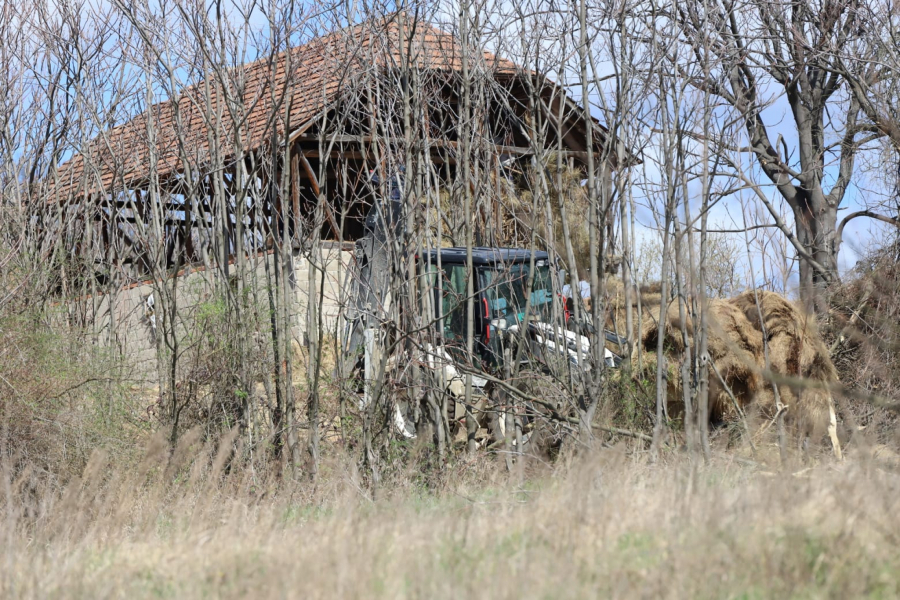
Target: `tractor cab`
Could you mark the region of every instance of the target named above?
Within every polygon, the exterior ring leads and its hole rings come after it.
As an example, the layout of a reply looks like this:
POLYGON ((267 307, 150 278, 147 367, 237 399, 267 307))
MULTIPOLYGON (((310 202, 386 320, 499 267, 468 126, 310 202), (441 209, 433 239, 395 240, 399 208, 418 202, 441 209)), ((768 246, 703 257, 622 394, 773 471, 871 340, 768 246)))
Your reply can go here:
MULTIPOLYGON (((433 293, 435 318, 433 324, 444 347, 451 356, 460 359, 465 355, 470 277, 473 296, 473 317, 474 359, 480 362, 480 367, 489 370, 502 364, 504 349, 525 338, 529 345, 528 352, 518 354, 522 360, 546 362, 551 356, 586 366, 589 353, 589 342, 585 337, 566 330, 563 325, 566 319, 565 303, 556 290, 560 289, 559 282, 553 283, 557 274, 546 252, 509 248, 472 248, 472 274, 467 273, 467 249, 458 247, 432 250, 419 255, 420 269, 433 293)), ((606 362, 612 367, 615 362, 611 354, 606 362)))

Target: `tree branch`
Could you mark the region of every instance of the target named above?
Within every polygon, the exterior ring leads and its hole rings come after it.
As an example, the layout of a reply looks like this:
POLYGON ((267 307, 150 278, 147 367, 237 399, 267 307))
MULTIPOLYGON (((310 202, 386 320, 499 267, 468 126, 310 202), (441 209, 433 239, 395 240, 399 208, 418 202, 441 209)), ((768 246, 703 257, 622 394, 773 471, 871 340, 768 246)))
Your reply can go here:
POLYGON ((843 229, 848 222, 858 217, 867 217, 893 225, 896 227, 900 228, 900 220, 890 217, 878 214, 868 210, 861 210, 848 215, 839 223, 836 233, 836 244, 840 244, 842 240, 843 229))
POLYGON ((782 231, 795 249, 800 257, 805 260, 827 280, 831 280, 832 276, 830 272, 807 252, 791 230, 786 225, 778 212, 756 183, 751 180, 741 171, 725 156, 725 160, 731 164, 737 171, 737 176, 747 184, 769 211, 775 221, 776 226, 782 231))

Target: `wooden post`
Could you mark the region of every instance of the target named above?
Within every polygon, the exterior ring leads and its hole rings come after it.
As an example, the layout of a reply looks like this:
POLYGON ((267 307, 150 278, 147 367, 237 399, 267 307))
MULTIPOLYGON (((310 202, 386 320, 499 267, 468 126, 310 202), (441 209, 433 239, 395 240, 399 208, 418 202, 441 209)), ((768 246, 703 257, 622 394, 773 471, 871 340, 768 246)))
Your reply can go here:
POLYGON ((300 188, 299 159, 298 155, 300 151, 296 144, 291 159, 291 183, 292 205, 292 219, 293 225, 292 240, 296 242, 300 237, 301 228, 300 213, 300 188))

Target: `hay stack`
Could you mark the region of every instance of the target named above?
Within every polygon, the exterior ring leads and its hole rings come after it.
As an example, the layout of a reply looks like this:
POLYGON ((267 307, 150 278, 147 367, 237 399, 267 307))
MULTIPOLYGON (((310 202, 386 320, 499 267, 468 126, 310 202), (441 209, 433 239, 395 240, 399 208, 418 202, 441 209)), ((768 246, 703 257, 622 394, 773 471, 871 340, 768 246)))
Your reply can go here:
MULTIPOLYGON (((625 288, 622 280, 617 277, 610 277, 606 279, 607 303, 607 329, 613 330, 617 327, 620 332, 624 332, 626 318, 627 304, 625 300, 625 288)), ((644 320, 652 320, 658 318, 661 299, 661 284, 656 283, 640 287, 641 306, 644 320)), ((637 304, 638 288, 634 286, 631 298, 631 304, 636 327, 637 319, 637 304)))
MULTIPOLYGON (((760 291, 744 293, 730 301, 741 310, 757 330, 766 337, 770 369, 778 374, 800 379, 830 383, 838 381, 838 376, 827 348, 819 335, 814 317, 805 314, 795 305, 776 293, 760 291)), ((788 406, 787 419, 802 435, 820 437, 831 424, 834 417, 833 399, 827 390, 798 386, 781 385, 778 389, 783 403, 788 406)), ((775 415, 775 397, 772 385, 766 385, 757 399, 757 403, 764 414, 775 415)), ((759 369, 765 368, 764 356, 759 369)))
MULTIPOLYGON (((710 312, 707 342, 708 353, 725 383, 731 390, 742 409, 750 404, 756 396, 763 383, 757 368, 762 350, 762 340, 758 333, 739 309, 726 300, 713 300, 709 302, 710 312)), ((718 423, 736 417, 734 404, 722 383, 715 374, 710 373, 709 412, 711 422, 718 423)), ((678 306, 674 302, 667 311, 665 349, 673 364, 680 365, 685 349, 678 306)), ((652 377, 655 372, 657 359, 658 325, 656 321, 647 319, 643 325, 640 342, 643 354, 644 377, 652 377)), ((680 415, 683 411, 683 390, 681 385, 680 368, 670 368, 667 395, 668 410, 670 415, 680 415)), ((686 315, 686 327, 688 334, 688 343, 693 346, 694 322, 686 315)), ((631 359, 637 365, 637 350, 631 359)))
MULTIPOLYGON (((766 365, 765 349, 768 353, 770 369, 777 374, 829 383, 837 381, 837 374, 828 352, 815 326, 814 318, 806 315, 793 304, 777 294, 770 292, 747 292, 735 298, 709 301, 708 351, 710 359, 742 409, 753 406, 765 416, 774 416, 776 403, 772 385, 762 378, 766 365)), ((819 437, 827 430, 832 439, 836 455, 841 456, 836 436, 836 422, 832 396, 825 390, 799 386, 794 390, 782 384, 779 388, 782 402, 789 407, 785 417, 799 435, 819 437)), ((670 415, 683 413, 683 393, 680 377, 680 367, 685 350, 678 305, 674 302, 667 311, 664 347, 669 363, 669 380, 667 392, 667 403, 670 415)), ((736 416, 732 400, 722 382, 711 368, 709 376, 709 415, 712 423, 730 420, 736 416)), ((652 379, 657 363, 656 353, 659 329, 656 319, 644 323, 640 339, 644 370, 643 377, 652 379)), ((688 343, 693 346, 693 322, 687 321, 688 343)), ((637 368, 637 346, 631 362, 637 368)))
POLYGON ((736 418, 734 405, 722 380, 735 396, 740 407, 744 409, 752 403, 764 383, 756 367, 762 354, 762 340, 743 313, 727 300, 715 300, 710 302, 709 324, 707 338, 708 353, 711 361, 715 364, 721 379, 714 372, 709 374, 709 396, 710 418, 714 423, 736 418))

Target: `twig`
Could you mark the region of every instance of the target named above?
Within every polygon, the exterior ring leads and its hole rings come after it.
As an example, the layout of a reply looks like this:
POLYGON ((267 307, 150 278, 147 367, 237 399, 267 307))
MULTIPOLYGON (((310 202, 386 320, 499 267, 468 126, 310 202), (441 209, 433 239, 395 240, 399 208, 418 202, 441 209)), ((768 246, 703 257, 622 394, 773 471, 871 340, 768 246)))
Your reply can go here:
POLYGON ((745 436, 751 448, 751 451, 755 457, 756 453, 756 449, 751 436, 744 412, 739 405, 736 398, 720 373, 714 361, 710 360, 709 357, 705 357, 708 364, 712 366, 713 370, 728 394, 741 420, 744 430, 745 436))
POLYGON ((597 425, 593 425, 592 427, 606 432, 629 437, 647 442, 652 444, 652 437, 643 433, 615 427, 608 427, 597 425))

